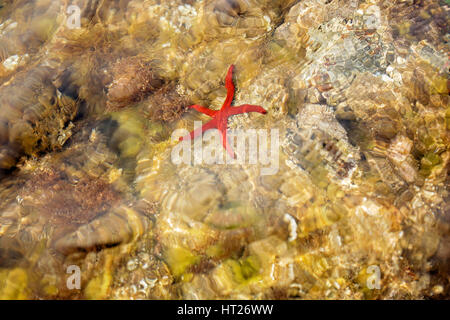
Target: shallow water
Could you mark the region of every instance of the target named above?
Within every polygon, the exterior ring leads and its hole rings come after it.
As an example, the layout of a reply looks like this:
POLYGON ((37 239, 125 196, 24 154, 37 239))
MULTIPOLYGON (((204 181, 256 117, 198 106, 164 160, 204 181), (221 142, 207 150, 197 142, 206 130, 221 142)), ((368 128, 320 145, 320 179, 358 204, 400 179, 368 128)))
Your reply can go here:
POLYGON ((0 299, 412 299, 449 297, 450 217, 449 209, 450 113, 448 97, 448 9, 447 1, 366 1, 278 0, 72 1, 28 0, 0 2, 0 299), (211 111, 187 108, 193 104, 219 111, 226 100, 234 107, 248 104, 260 106, 267 111, 236 114, 228 119, 228 142, 238 159, 228 157, 219 131, 209 130, 192 140, 181 142, 177 139, 211 120, 211 111), (229 93, 231 85, 236 88, 233 98, 229 93))

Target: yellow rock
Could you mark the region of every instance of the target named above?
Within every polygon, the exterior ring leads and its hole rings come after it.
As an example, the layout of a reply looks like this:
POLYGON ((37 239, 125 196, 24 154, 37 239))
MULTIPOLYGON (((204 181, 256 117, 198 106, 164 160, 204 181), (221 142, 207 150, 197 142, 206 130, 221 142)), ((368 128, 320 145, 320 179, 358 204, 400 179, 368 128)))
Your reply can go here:
POLYGON ((19 268, 9 270, 0 270, 0 300, 25 300, 29 298, 29 293, 27 288, 28 284, 28 276, 26 270, 19 268))
POLYGON ((199 257, 194 254, 189 250, 182 247, 173 247, 166 249, 164 256, 165 257, 165 261, 168 265, 171 270, 173 275, 177 277, 181 276, 186 270, 186 269, 195 264, 199 261, 199 257))
POLYGON ((99 300, 106 299, 109 293, 109 288, 111 284, 112 280, 111 270, 110 270, 110 265, 112 261, 111 257, 108 257, 104 268, 103 273, 95 277, 89 281, 84 291, 84 295, 85 295, 87 299, 95 300, 99 300))

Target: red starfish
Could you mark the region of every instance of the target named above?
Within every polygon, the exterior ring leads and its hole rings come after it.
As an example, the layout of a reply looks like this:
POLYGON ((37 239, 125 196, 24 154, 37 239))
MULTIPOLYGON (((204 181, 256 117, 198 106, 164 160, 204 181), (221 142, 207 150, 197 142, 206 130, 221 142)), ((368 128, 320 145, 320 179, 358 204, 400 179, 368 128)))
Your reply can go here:
POLYGON ((234 67, 234 65, 231 65, 228 71, 225 81, 225 86, 227 90, 227 96, 221 109, 217 111, 213 110, 197 105, 193 105, 189 107, 194 109, 213 118, 213 119, 201 127, 196 129, 186 136, 180 138, 180 141, 193 139, 210 129, 218 129, 222 136, 222 142, 224 147, 232 158, 235 158, 235 155, 227 140, 227 121, 230 116, 244 113, 255 112, 266 114, 266 110, 260 106, 252 105, 247 104, 235 107, 231 107, 235 92, 235 87, 232 78, 234 67))

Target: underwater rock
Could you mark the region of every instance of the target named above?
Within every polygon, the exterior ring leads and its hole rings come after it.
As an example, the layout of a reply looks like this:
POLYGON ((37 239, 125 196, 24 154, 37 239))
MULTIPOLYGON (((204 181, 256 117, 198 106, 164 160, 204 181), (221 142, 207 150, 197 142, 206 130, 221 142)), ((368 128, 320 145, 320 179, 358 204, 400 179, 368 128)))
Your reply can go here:
POLYGON ((37 60, 33 58, 41 49, 46 42, 50 40, 60 25, 61 21, 58 17, 63 7, 61 2, 44 0, 45 1, 33 1, 26 3, 13 3, 15 2, 2 3, 0 17, 0 84, 5 83, 18 72, 26 68, 36 62, 37 60))
POLYGON ((346 132, 334 117, 333 113, 327 106, 319 105, 313 105, 307 104, 298 115, 295 126, 291 129, 288 132, 284 147, 289 156, 290 161, 299 166, 311 175, 313 180, 324 182, 329 179, 338 183, 345 184, 351 183, 353 173, 357 167, 357 163, 359 159, 358 149, 353 146, 348 142, 346 132))
POLYGON ((208 30, 204 30, 210 35, 216 35, 215 32, 219 32, 231 35, 238 35, 242 37, 251 38, 263 35, 266 31, 271 29, 271 22, 270 17, 261 6, 257 5, 252 1, 226 0, 214 0, 206 3, 205 6, 205 18, 209 26, 208 30))
POLYGON ((38 210, 44 215, 48 216, 49 222, 57 224, 81 225, 89 222, 98 215, 103 214, 109 207, 114 206, 118 199, 118 194, 109 186, 107 182, 96 179, 83 177, 79 179, 65 176, 62 172, 55 170, 35 171, 23 187, 32 194, 37 193, 41 190, 45 190, 38 197, 34 197, 30 203, 28 197, 24 195, 21 196, 24 205, 27 205, 30 210, 38 210), (89 199, 88 195, 94 196, 89 199))
POLYGON ((388 15, 392 29, 394 39, 402 46, 407 46, 411 44, 425 39, 439 48, 442 44, 441 40, 448 35, 449 27, 449 18, 445 6, 440 5, 438 1, 420 1, 413 3, 399 1, 389 9, 388 15))
POLYGON ((187 108, 188 104, 187 99, 180 95, 176 90, 176 86, 172 84, 173 85, 168 85, 164 86, 149 97, 149 99, 144 103, 148 106, 144 109, 147 117, 152 120, 155 121, 174 122, 172 121, 178 120, 187 108))
POLYGON ((3 300, 24 300, 28 299, 30 293, 27 288, 28 280, 28 275, 26 271, 20 268, 9 270, 4 270, 0 271, 0 298, 3 300))
POLYGON ((52 83, 52 70, 47 67, 41 66, 29 72, 22 72, 13 79, 11 83, 0 88, 1 106, 0 117, 2 150, 1 169, 11 169, 20 155, 36 156, 44 152, 61 149, 72 133, 73 125, 71 121, 75 118, 78 110, 78 102, 58 91, 52 83))
POLYGON ((147 64, 135 57, 133 57, 120 59, 114 63, 111 70, 113 81, 108 87, 107 100, 107 108, 112 109, 122 108, 128 105, 139 101, 163 85, 163 80, 158 77, 150 68, 149 64, 147 64))
POLYGON ((35 250, 28 243, 39 240, 44 231, 46 243, 52 243, 67 233, 70 233, 104 215, 118 205, 122 199, 121 192, 129 190, 123 180, 120 169, 116 167, 118 163, 118 157, 107 145, 105 135, 110 125, 106 122, 98 122, 87 126, 75 134, 70 144, 62 151, 57 154, 48 154, 39 161, 35 159, 30 159, 20 166, 20 171, 13 180, 18 189, 11 188, 7 186, 2 187, 2 207, 6 208, 0 216, 0 220, 4 226, 0 235, 0 240, 7 248, 8 239, 18 234, 19 242, 16 246, 28 256, 30 250, 35 250))
POLYGON ((391 143, 388 153, 390 159, 397 168, 399 168, 400 175, 409 183, 414 182, 417 178, 417 169, 418 165, 411 153, 413 145, 412 141, 407 138, 403 136, 396 136, 391 143))
POLYGON ((152 249, 152 245, 146 241, 143 241, 132 255, 123 260, 126 260, 118 266, 117 279, 113 281, 112 296, 113 299, 175 299, 177 296, 173 285, 174 279, 167 265, 162 261, 156 258, 152 249))
POLYGON ((148 221, 145 217, 140 215, 132 209, 125 206, 118 207, 85 225, 79 228, 74 232, 67 235, 57 240, 54 246, 57 250, 66 254, 73 252, 75 250, 87 250, 118 245, 132 241, 136 241, 148 229, 148 221))

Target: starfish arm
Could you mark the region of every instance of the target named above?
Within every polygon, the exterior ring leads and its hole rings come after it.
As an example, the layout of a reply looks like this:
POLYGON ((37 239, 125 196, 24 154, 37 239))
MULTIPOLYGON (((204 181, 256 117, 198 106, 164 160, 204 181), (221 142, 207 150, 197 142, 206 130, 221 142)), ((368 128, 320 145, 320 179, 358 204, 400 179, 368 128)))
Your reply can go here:
POLYGON ((231 158, 235 159, 236 157, 236 156, 229 143, 227 136, 227 124, 226 122, 224 123, 220 123, 218 129, 220 132, 222 136, 222 142, 223 146, 226 150, 230 156, 231 158))
POLYGON ((180 141, 186 140, 190 140, 194 139, 199 136, 203 134, 203 132, 204 132, 210 129, 217 128, 217 123, 216 119, 214 119, 210 121, 202 126, 194 130, 188 135, 179 138, 180 141))
POLYGON ((192 108, 198 111, 211 117, 215 117, 214 116, 217 112, 217 111, 206 108, 202 106, 197 105, 193 105, 188 108, 192 108))
POLYGON ((260 106, 252 105, 244 104, 246 105, 237 106, 229 109, 228 111, 228 115, 234 115, 251 112, 256 112, 264 114, 268 113, 267 112, 265 109, 260 106))
POLYGON ((221 109, 223 110, 226 109, 230 108, 235 92, 235 88, 232 77, 235 66, 231 65, 229 68, 225 81, 225 86, 227 90, 227 96, 225 101, 221 109))
POLYGON ((226 130, 223 132, 222 133, 223 145, 224 147, 227 151, 231 158, 235 159, 236 157, 236 156, 234 152, 231 147, 227 138, 226 130))

